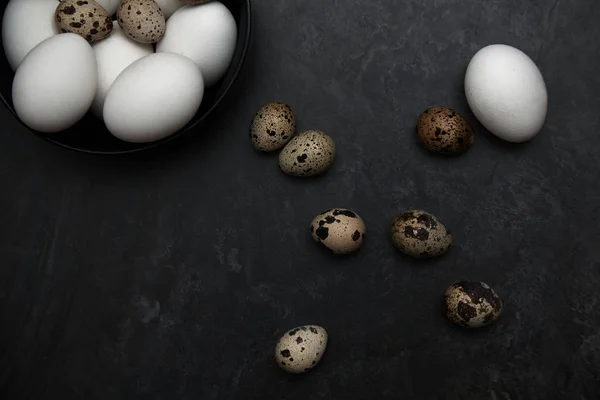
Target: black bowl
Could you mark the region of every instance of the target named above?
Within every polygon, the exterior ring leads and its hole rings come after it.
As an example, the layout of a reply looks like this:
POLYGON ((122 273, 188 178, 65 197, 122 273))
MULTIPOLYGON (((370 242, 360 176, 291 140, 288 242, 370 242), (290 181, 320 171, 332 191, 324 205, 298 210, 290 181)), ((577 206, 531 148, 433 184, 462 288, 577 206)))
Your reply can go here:
MULTIPOLYGON (((103 122, 90 112, 85 117, 72 127, 61 132, 48 134, 32 130, 27 127, 30 131, 42 138, 60 146, 76 151, 99 154, 121 154, 135 152, 155 147, 198 128, 199 123, 203 121, 218 105, 228 92, 239 74, 249 46, 251 30, 251 7, 250 0, 220 0, 231 11, 237 23, 238 35, 236 47, 232 61, 227 72, 220 82, 205 90, 201 106, 192 120, 183 128, 177 132, 158 141, 146 143, 128 143, 115 138, 106 128, 103 122)), ((0 40, 0 99, 18 120, 17 115, 12 104, 12 83, 14 74, 6 58, 3 47, 0 40)), ((8 0, 2 10, 3 16, 8 0)))

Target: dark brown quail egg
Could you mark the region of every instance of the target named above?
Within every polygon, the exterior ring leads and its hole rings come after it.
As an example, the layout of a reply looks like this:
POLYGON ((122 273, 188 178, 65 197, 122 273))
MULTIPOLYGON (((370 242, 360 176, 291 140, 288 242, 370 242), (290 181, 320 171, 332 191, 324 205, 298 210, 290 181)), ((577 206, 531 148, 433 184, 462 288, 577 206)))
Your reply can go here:
POLYGON ((498 295, 490 286, 483 282, 469 281, 460 281, 450 286, 445 293, 445 312, 448 318, 455 323, 464 327, 473 328, 478 328, 487 326, 498 319, 502 313, 503 307, 502 301, 498 295))
POLYGON ((250 128, 250 139, 253 146, 257 151, 270 152, 278 150, 290 141, 295 132, 296 120, 291 108, 286 104, 279 102, 272 102, 262 106, 257 112, 252 120, 250 128))
POLYGON ((311 224, 310 229, 313 239, 324 246, 335 254, 347 254, 357 250, 363 245, 366 229, 365 224, 358 214, 350 210, 341 208, 336 208, 325 211, 314 218, 311 224))
POLYGON ((323 132, 318 130, 310 130, 299 134, 293 138, 282 150, 279 155, 279 167, 285 174, 298 177, 306 177, 319 175, 327 171, 332 164, 335 156, 335 146, 332 138, 327 135, 323 132))
POLYGON ((432 107, 422 113, 418 119, 417 126, 417 134, 419 139, 428 150, 435 153, 452 154, 458 154, 466 152, 474 142, 474 132, 471 126, 464 117, 452 109, 444 107, 432 107))
POLYGON ((422 210, 410 210, 403 213, 394 220, 391 229, 392 240, 397 248, 404 253, 415 258, 430 258, 443 255, 450 247, 452 243, 452 237, 448 229, 434 215, 422 210))
POLYGON ((290 330, 283 335, 279 340, 275 349, 275 358, 277 363, 281 369, 289 373, 303 373, 309 371, 314 368, 321 359, 327 347, 328 336, 327 332, 323 327, 316 325, 305 325, 290 330))

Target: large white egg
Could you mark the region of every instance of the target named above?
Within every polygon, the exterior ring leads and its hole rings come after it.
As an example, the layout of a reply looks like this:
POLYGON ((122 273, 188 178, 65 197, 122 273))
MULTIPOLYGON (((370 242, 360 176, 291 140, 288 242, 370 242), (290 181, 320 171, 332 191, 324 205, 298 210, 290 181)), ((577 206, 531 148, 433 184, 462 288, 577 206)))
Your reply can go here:
POLYGON ((12 99, 16 113, 23 122, 32 129, 43 132, 56 132, 69 128, 82 118, 88 110, 95 96, 97 84, 97 63, 91 47, 86 40, 77 34, 65 33, 48 38, 33 48, 23 60, 15 73, 12 89, 12 99))
POLYGON ((204 94, 204 87, 202 74, 195 64, 187 57, 173 53, 156 53, 144 57, 131 64, 119 75, 112 85, 105 99, 103 114, 105 125, 112 134, 121 140, 140 143, 159 140, 176 132, 187 124, 197 112, 204 94))
POLYGON ((478 120, 491 132, 498 137, 510 142, 524 142, 536 136, 542 128, 546 118, 548 97, 545 83, 541 73, 537 66, 524 52, 511 46, 497 44, 484 47, 478 51, 471 60, 466 71, 464 86, 467 100, 472 111, 478 120))
POLYGON ((167 19, 178 9, 184 5, 184 3, 180 0, 155 0, 155 1, 159 6, 163 12, 165 19, 167 19))
POLYGON ((153 48, 151 44, 145 44, 134 41, 125 35, 120 26, 114 22, 112 32, 108 37, 93 44, 92 46, 98 65, 98 88, 92 106, 92 110, 96 116, 102 117, 104 101, 111 85, 122 71, 136 60, 153 53, 153 48))
POLYGON ((11 0, 7 5, 3 16, 2 27, 2 40, 5 53, 10 66, 15 71, 21 62, 31 49, 44 40, 60 32, 54 20, 55 11, 60 2, 56 0, 11 0))
POLYGON ((113 16, 116 12, 121 0, 94 0, 100 5, 107 11, 110 16, 113 16))
POLYGON ((234 53, 237 37, 237 26, 234 18, 228 8, 218 1, 214 1, 205 4, 197 5, 188 5, 178 9, 167 21, 165 36, 157 43, 156 52, 172 52, 184 55, 193 60, 201 70, 206 87, 211 86, 221 79, 229 67, 234 53))

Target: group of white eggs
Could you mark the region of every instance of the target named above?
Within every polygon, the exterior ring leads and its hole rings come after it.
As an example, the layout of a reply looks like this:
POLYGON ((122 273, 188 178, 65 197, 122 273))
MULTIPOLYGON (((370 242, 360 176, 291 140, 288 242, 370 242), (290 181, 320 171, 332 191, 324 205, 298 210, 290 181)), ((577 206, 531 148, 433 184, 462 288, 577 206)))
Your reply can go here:
MULTIPOLYGON (((2 40, 7 60, 15 73, 12 89, 13 106, 20 120, 33 130, 48 133, 60 132, 73 126, 90 111, 102 120, 111 134, 124 141, 140 143, 159 140, 178 131, 192 119, 201 105, 205 88, 214 85, 224 76, 232 60, 237 40, 237 27, 235 19, 227 7, 218 1, 211 1, 204 4, 186 5, 180 0, 156 0, 167 20, 164 37, 155 44, 136 42, 126 35, 115 21, 111 34, 99 41, 91 43, 76 33, 60 33, 55 20, 55 11, 60 3, 56 0, 10 0, 5 10, 2 23, 2 40)), ((121 0, 96 0, 110 15, 114 15, 121 0)))

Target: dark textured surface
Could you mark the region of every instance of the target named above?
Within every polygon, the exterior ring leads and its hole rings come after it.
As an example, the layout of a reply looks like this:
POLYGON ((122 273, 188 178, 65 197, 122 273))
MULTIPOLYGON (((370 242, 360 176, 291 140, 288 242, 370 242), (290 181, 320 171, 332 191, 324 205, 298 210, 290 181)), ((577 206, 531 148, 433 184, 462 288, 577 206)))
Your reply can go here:
POLYGON ((598 177, 600 86, 598 42, 600 11, 596 0, 561 1, 439 0, 387 1, 255 0, 254 44, 236 92, 197 136, 185 138, 157 153, 124 159, 85 156, 60 149, 30 135, 2 109, 3 133, 0 137, 1 223, 0 312, 0 398, 5 399, 296 399, 597 399, 600 395, 600 218, 598 177), (550 97, 548 118, 543 132, 529 144, 507 145, 483 131, 467 108, 461 84, 468 60, 480 47, 493 43, 513 44, 533 56, 545 77, 550 97), (318 179, 294 180, 278 172, 276 156, 257 155, 248 141, 248 126, 255 110, 263 103, 275 100, 288 102, 296 113, 299 129, 323 129, 336 140, 339 155, 330 173, 318 179), (418 263, 396 253, 389 240, 389 227, 396 214, 412 206, 430 210, 452 230, 455 245, 444 258, 418 263), (505 315, 485 331, 465 332, 449 324, 442 315, 442 296, 447 286, 457 279, 486 280, 505 301, 505 315), (450 159, 429 155, 416 143, 415 120, 424 109, 437 104, 455 108, 473 122, 477 136, 474 146, 462 157, 450 159), (355 209, 367 223, 367 240, 362 251, 352 257, 334 258, 313 244, 307 229, 314 215, 333 206, 355 209), (305 376, 289 376, 278 370, 273 359, 274 342, 285 330, 301 324, 319 324, 329 329, 330 345, 319 367, 305 376))

